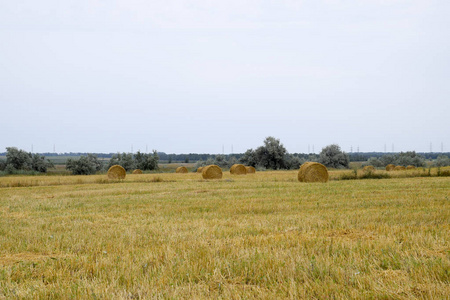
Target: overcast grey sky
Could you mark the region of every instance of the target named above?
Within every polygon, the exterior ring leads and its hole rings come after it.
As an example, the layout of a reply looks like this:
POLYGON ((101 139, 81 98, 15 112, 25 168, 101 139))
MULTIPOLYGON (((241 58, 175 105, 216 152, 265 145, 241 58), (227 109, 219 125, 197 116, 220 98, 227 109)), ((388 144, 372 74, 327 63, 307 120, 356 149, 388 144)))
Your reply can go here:
POLYGON ((429 151, 432 142, 434 151, 450 150, 450 1, 442 0, 313 0, 309 1, 279 0, 228 1, 138 0, 40 0, 0 0, 0 152, 12 145, 33 152, 52 152, 54 144, 57 152, 110 152, 153 149, 170 153, 223 153, 230 153, 232 145, 235 153, 260 146, 266 136, 278 137, 290 152, 306 152, 314 146, 316 152, 328 144, 337 143, 345 150, 384 151, 385 143, 388 151, 395 145, 395 151, 429 151))

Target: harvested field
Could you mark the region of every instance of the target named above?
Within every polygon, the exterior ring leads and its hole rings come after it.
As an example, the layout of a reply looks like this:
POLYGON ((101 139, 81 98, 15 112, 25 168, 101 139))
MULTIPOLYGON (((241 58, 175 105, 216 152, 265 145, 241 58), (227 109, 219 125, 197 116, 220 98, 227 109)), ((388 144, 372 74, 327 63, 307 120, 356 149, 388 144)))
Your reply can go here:
MULTIPOLYGON (((298 183, 296 171, 273 171, 238 177, 225 173, 221 180, 204 180, 195 172, 181 177, 176 174, 148 174, 129 176, 122 181, 109 181, 103 176, 0 177, 0 249, 0 299, 21 298, 222 298, 365 298, 369 295, 376 299, 445 299, 450 297, 449 279, 450 257, 449 251, 450 205, 448 197, 450 177, 395 178, 383 180, 330 181, 323 184, 298 183), (26 187, 16 186, 19 181, 32 183, 26 187)), ((330 179, 338 178, 343 171, 330 171, 330 179)), ((398 177, 409 172, 398 172, 398 177)))

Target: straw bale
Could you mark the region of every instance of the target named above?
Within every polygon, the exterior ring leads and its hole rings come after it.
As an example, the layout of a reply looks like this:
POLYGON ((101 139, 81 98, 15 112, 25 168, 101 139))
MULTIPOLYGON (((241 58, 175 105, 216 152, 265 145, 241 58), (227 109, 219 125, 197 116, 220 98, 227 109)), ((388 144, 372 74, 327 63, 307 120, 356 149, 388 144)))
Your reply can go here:
POLYGON ((247 170, 245 166, 241 164, 234 164, 230 169, 230 173, 234 175, 245 175, 247 174, 247 170))
POLYGON ((202 173, 202 171, 203 167, 199 167, 197 170, 197 173, 202 173))
POLYGON ((416 167, 412 165, 409 165, 405 168, 408 170, 415 169, 416 167))
POLYGON ((137 169, 133 171, 132 174, 143 174, 143 171, 139 169, 137 169))
POLYGON ((126 176, 126 171, 122 166, 118 165, 114 165, 110 167, 107 173, 108 178, 111 179, 124 179, 126 176))
POLYGON ((176 169, 176 173, 188 173, 188 169, 186 167, 182 166, 181 166, 176 169))
POLYGON ((219 166, 215 165, 210 165, 202 168, 202 177, 205 179, 221 179, 223 175, 222 170, 219 166))
POLYGON ((393 171, 395 167, 396 166, 392 164, 388 164, 385 169, 387 170, 385 171, 393 171))
POLYGON ((363 169, 363 172, 367 173, 370 172, 374 172, 375 170, 375 168, 371 165, 367 165, 369 166, 365 166, 363 169))
POLYGON ((252 166, 246 166, 247 171, 247 175, 248 174, 256 173, 256 169, 252 166))
POLYGON ((327 169, 325 166, 319 163, 313 162, 307 162, 303 164, 302 164, 299 170, 298 175, 298 180, 301 182, 327 182, 329 177, 327 169))
POLYGON ((403 166, 395 166, 394 171, 398 171, 405 170, 407 169, 403 166))

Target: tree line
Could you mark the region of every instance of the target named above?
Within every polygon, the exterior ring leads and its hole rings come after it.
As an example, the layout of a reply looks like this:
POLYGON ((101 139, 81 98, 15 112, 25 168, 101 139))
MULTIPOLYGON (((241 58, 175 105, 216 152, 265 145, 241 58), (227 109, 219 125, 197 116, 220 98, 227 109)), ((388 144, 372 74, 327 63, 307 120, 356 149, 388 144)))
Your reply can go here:
POLYGON ((158 153, 154 150, 152 154, 142 153, 139 150, 136 154, 128 153, 118 153, 113 155, 107 164, 103 164, 96 155, 90 154, 86 156, 82 156, 78 159, 68 159, 66 163, 66 169, 70 171, 75 175, 88 175, 107 170, 114 165, 120 165, 127 171, 138 169, 145 171, 150 170, 156 170, 160 167, 158 166, 159 158, 158 153))
MULTIPOLYGON (((332 144, 324 147, 319 154, 313 154, 289 153, 279 139, 269 136, 263 141, 263 145, 254 149, 248 149, 245 153, 228 155, 192 154, 169 155, 155 150, 151 153, 128 153, 104 154, 100 156, 96 154, 90 154, 80 155, 78 159, 69 158, 66 162, 66 169, 76 175, 88 175, 106 171, 113 165, 120 165, 128 171, 136 169, 146 170, 158 170, 161 157, 166 158, 168 162, 176 162, 172 158, 179 159, 183 162, 191 162, 193 158, 197 158, 195 166, 197 167, 214 164, 227 169, 237 162, 263 170, 297 169, 306 161, 320 162, 329 168, 342 169, 349 168, 349 164, 352 159, 351 154, 343 152, 338 144, 332 144)), ((5 152, 6 160, 0 160, 0 173, 5 174, 12 174, 20 172, 35 172, 46 173, 48 169, 54 167, 53 163, 42 154, 34 154, 12 147, 7 147, 5 152)), ((371 165, 375 167, 384 167, 389 164, 406 166, 411 165, 423 168, 426 164, 426 157, 414 151, 391 154, 381 154, 377 152, 368 153, 374 155, 367 158, 363 165, 371 165)), ((432 165, 438 167, 450 166, 450 158, 446 155, 438 155, 432 165)))
POLYGON ((31 172, 46 173, 49 168, 53 168, 54 166, 52 162, 45 158, 45 156, 38 154, 33 154, 19 149, 15 147, 7 147, 5 155, 6 157, 6 161, 0 161, 0 171, 1 171, 7 174, 14 174, 20 172, 31 172))

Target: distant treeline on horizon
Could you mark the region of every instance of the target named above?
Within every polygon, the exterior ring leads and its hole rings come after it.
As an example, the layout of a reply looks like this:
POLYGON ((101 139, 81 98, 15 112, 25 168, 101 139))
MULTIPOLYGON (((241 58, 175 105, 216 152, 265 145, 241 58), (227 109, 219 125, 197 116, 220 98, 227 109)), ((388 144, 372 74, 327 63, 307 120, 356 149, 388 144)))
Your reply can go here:
MULTIPOLYGON (((226 158, 234 157, 238 159, 245 154, 244 153, 224 154, 209 154, 205 153, 201 154, 196 153, 182 154, 168 154, 164 152, 157 152, 160 161, 179 162, 190 162, 205 161, 209 158, 214 158, 217 156, 222 155, 226 158)), ((93 154, 100 158, 109 158, 118 153, 90 153, 84 152, 54 153, 46 152, 44 153, 36 153, 48 157, 74 157, 85 156, 89 154, 93 154)), ((348 154, 351 161, 366 161, 373 156, 377 158, 386 155, 391 155, 400 153, 402 152, 353 152, 348 154)), ((426 159, 436 159, 440 155, 445 155, 450 157, 450 152, 417 152, 415 153, 422 156, 426 159)), ((309 153, 311 154, 303 153, 290 153, 294 156, 301 158, 305 158, 318 156, 320 154, 309 153)), ((5 156, 7 152, 2 152, 0 156, 5 156)))

